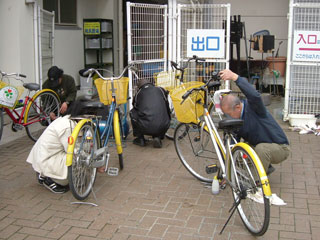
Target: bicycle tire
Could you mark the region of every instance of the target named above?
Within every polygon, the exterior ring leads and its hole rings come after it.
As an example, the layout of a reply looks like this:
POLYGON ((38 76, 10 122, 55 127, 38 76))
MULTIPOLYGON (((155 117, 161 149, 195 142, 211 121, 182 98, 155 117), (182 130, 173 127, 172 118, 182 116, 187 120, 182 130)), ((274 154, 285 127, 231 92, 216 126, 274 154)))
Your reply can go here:
POLYGON ((97 169, 90 166, 93 160, 91 156, 100 146, 99 136, 93 137, 95 132, 95 126, 92 122, 85 119, 84 121, 80 121, 74 130, 72 134, 74 141, 74 147, 72 153, 72 164, 68 166, 68 180, 70 189, 74 197, 79 200, 83 200, 87 198, 91 192, 95 182, 97 169))
POLYGON ((171 114, 171 116, 170 125, 166 133, 165 134, 166 137, 171 140, 174 140, 174 136, 175 128, 178 126, 179 122, 176 117, 174 111, 171 114))
POLYGON ((129 134, 130 130, 128 119, 127 104, 121 104, 118 109, 120 122, 120 131, 122 139, 123 140, 125 140, 129 134))
POLYGON ((4 121, 3 110, 4 109, 0 108, 0 141, 1 141, 4 125, 4 121))
POLYGON ((124 166, 123 157, 123 152, 121 138, 120 123, 118 110, 115 110, 113 117, 113 129, 115 140, 117 150, 119 159, 119 165, 121 170, 122 170, 124 166))
POLYGON ((180 160, 186 169, 196 178, 201 181, 211 183, 213 180, 213 175, 206 172, 206 167, 213 164, 219 165, 219 161, 213 144, 211 140, 210 135, 206 130, 201 131, 201 126, 191 123, 188 124, 184 123, 180 123, 175 130, 174 137, 174 142, 175 148, 180 160))
POLYGON ((58 118, 60 115, 59 111, 60 101, 59 97, 51 90, 45 89, 36 93, 29 102, 27 106, 24 118, 24 123, 31 123, 25 126, 26 132, 30 139, 36 142, 46 128, 52 121, 49 116, 50 112, 54 112, 58 118))
POLYGON ((240 197, 241 199, 240 203, 237 208, 239 214, 244 224, 250 233, 257 236, 263 235, 268 229, 270 218, 270 208, 269 199, 265 195, 271 195, 270 185, 263 186, 263 183, 268 182, 267 178, 263 169, 264 175, 258 170, 260 167, 255 164, 259 161, 261 166, 262 166, 261 162, 252 153, 241 146, 237 144, 232 150, 232 155, 234 160, 236 171, 232 166, 230 180, 237 189, 232 189, 233 197, 236 202, 240 197), (256 199, 259 197, 261 203, 257 202, 254 198, 256 199), (238 196, 241 191, 245 195, 238 196), (238 181, 235 176, 237 175, 238 181))

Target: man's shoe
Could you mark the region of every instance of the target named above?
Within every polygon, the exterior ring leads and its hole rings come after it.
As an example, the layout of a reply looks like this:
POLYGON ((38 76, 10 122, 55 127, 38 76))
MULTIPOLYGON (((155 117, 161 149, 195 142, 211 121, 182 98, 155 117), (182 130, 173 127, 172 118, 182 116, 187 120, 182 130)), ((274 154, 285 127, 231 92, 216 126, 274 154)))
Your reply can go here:
POLYGON ((155 137, 154 139, 153 137, 153 147, 156 148, 161 148, 162 147, 162 143, 160 138, 159 137, 155 137))
POLYGON ((266 173, 268 174, 266 175, 269 175, 276 170, 275 169, 271 164, 270 164, 266 173))
POLYGON ((49 190, 54 193, 55 193, 61 194, 66 192, 70 189, 69 188, 68 186, 63 186, 58 184, 54 182, 51 178, 48 177, 44 179, 43 185, 49 190))
POLYGON ((133 141, 133 144, 140 146, 142 146, 142 147, 146 145, 145 143, 145 139, 140 137, 137 137, 139 138, 135 138, 133 141))
POLYGON ((40 174, 36 172, 36 176, 37 180, 40 185, 43 185, 43 183, 45 179, 46 178, 40 175, 40 174))

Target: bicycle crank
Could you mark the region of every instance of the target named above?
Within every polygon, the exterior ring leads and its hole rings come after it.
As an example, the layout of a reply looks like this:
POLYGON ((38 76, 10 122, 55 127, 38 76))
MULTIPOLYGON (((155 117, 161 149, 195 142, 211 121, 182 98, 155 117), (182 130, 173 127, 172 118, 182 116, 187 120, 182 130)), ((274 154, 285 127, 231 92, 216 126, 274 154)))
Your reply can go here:
POLYGON ((21 124, 12 123, 12 124, 11 128, 13 132, 17 132, 18 130, 22 130, 23 129, 23 125, 21 124))

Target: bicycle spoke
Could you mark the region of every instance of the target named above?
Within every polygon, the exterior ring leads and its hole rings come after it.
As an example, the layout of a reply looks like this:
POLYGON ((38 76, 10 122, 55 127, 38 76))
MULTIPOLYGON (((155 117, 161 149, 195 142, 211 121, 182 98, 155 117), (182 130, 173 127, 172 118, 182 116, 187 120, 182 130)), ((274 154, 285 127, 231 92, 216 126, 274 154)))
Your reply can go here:
MULTIPOLYGON (((50 115, 51 109, 59 109, 59 101, 55 95, 51 92, 44 90, 34 97, 32 101, 30 101, 26 112, 26 117, 27 121, 23 124, 26 124, 26 130, 28 135, 32 140, 36 141, 41 135, 46 128, 51 122, 50 115)), ((56 116, 59 116, 59 112, 56 110, 56 116)))
POLYGON ((243 222, 250 232, 255 235, 262 235, 267 230, 269 223, 270 208, 268 199, 264 195, 263 188, 257 186, 261 186, 260 177, 255 165, 253 161, 249 155, 240 147, 235 147, 232 154, 235 167, 236 169, 232 168, 231 181, 239 189, 233 189, 233 195, 236 202, 241 198, 241 202, 238 207, 238 211, 240 215, 243 222))
POLYGON ((92 168, 93 155, 94 151, 98 148, 97 138, 92 137, 94 134, 94 126, 89 123, 85 123, 80 130, 77 137, 75 141, 75 147, 73 153, 73 162, 71 167, 69 167, 69 173, 71 172, 69 179, 69 183, 73 194, 77 199, 82 200, 86 198, 90 193, 94 183, 96 175, 96 168, 92 168))

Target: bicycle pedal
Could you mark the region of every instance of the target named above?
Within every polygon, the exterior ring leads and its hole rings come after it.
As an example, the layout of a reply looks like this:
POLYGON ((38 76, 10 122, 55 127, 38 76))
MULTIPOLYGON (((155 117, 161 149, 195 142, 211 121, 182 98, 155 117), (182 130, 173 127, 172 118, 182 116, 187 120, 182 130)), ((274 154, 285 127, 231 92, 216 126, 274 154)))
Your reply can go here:
POLYGON ((119 171, 119 169, 114 167, 109 167, 107 173, 109 174, 107 175, 113 176, 117 176, 119 171))
POLYGON ((218 170, 218 168, 216 164, 214 164, 206 166, 206 172, 207 174, 211 174, 217 172, 218 170))
POLYGON ((200 140, 200 136, 198 136, 194 138, 194 142, 199 142, 200 140))
POLYGON ((220 186, 220 189, 223 190, 226 188, 227 184, 226 183, 222 183, 220 186))

